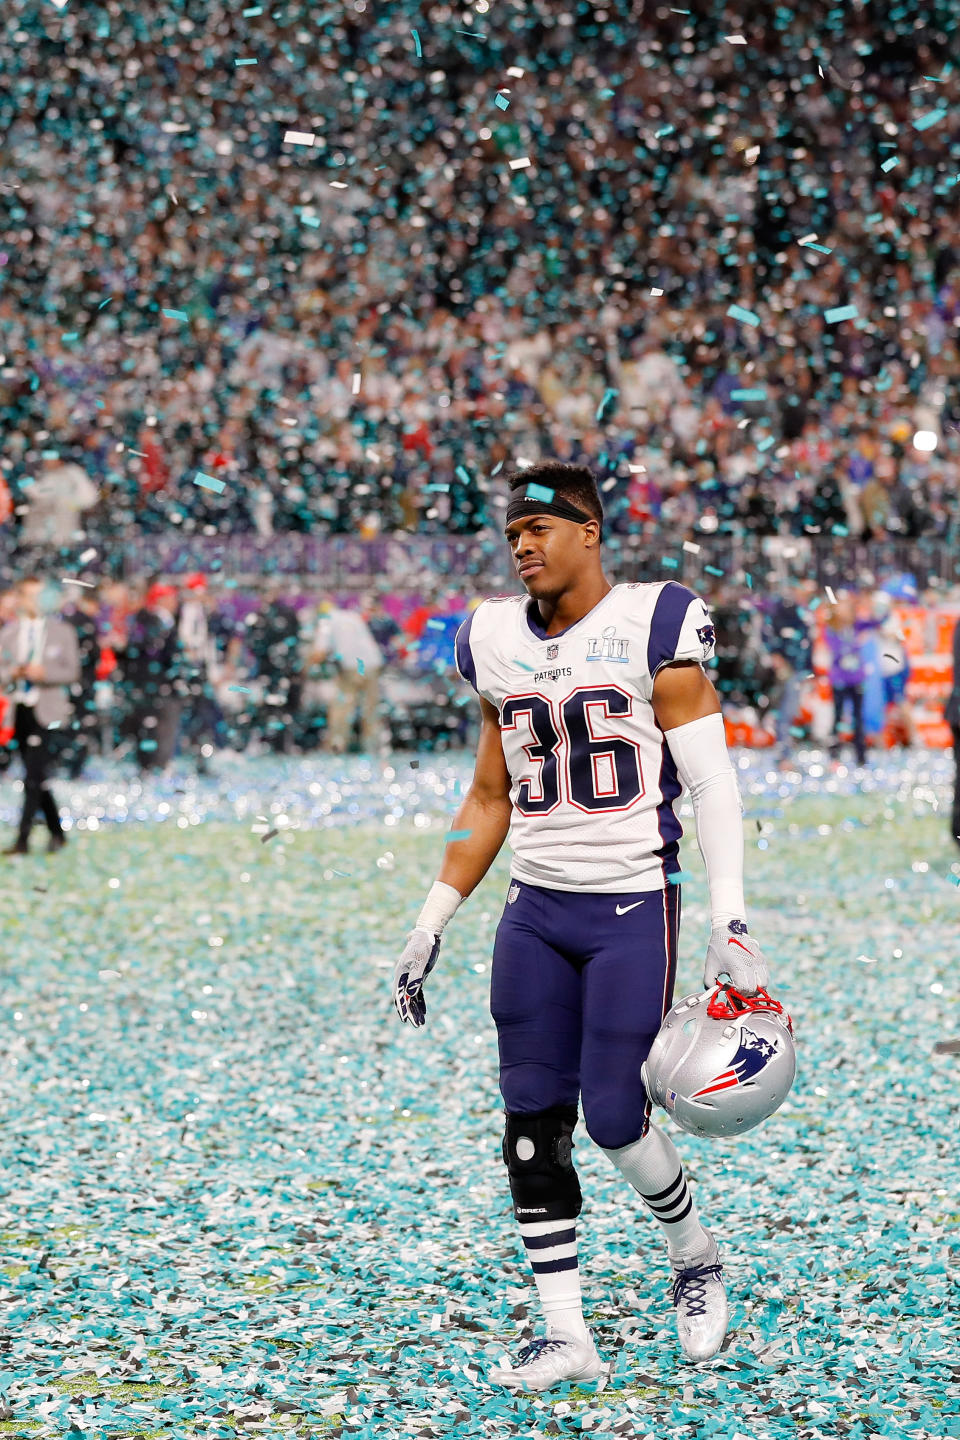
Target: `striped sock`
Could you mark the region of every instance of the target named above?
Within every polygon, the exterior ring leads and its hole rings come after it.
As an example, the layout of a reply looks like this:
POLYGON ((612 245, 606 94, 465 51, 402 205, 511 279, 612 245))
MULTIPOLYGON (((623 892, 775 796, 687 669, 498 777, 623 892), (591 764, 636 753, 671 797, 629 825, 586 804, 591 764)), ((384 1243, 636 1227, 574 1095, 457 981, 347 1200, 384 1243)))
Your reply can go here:
POLYGON ((548 1335, 560 1330, 585 1341, 591 1337, 583 1319, 575 1219, 552 1220, 529 1223, 520 1222, 519 1228, 532 1268, 543 1312, 546 1318, 548 1335))
POLYGON ((669 1253, 674 1260, 696 1255, 707 1245, 708 1237, 700 1221, 683 1169, 679 1154, 668 1136, 651 1122, 646 1136, 621 1149, 604 1152, 642 1197, 651 1213, 661 1226, 667 1239, 669 1253))

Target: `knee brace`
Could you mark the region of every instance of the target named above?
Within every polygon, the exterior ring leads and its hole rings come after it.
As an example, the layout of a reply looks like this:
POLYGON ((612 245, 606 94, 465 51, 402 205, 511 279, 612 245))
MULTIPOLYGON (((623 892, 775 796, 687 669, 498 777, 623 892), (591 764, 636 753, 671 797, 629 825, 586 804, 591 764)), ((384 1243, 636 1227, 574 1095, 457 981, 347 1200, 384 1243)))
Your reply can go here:
POLYGON ((572 1135, 579 1116, 576 1107, 562 1106, 531 1114, 507 1114, 502 1156, 508 1169, 516 1219, 529 1221, 574 1218, 580 1214, 582 1198, 577 1174, 572 1162, 572 1135))

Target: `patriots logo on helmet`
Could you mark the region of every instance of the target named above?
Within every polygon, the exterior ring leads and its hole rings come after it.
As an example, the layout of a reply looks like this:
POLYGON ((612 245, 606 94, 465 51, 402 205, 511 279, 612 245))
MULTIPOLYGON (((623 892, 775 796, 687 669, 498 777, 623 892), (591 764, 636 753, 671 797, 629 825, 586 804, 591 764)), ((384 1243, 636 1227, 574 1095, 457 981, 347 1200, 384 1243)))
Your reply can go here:
POLYGON ((777 1052, 778 1045, 741 1026, 739 1046, 729 1066, 690 1098, 696 1099, 744 1084, 760 1072, 777 1052))
POLYGON ((712 624, 708 624, 697 629, 698 638, 701 644, 706 647, 715 644, 715 628, 712 624))

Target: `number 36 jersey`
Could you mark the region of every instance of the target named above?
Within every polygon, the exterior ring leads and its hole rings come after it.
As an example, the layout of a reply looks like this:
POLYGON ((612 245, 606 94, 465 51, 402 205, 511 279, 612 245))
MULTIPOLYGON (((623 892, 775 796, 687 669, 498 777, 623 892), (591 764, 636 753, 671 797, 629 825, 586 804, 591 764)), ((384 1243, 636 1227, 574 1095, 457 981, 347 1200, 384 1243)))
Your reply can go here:
POLYGON ((713 656, 715 634, 710 614, 701 598, 675 581, 616 585, 585 617, 553 636, 546 636, 535 601, 526 595, 484 600, 458 630, 455 649, 459 675, 499 711, 502 746, 511 779, 511 877, 549 889, 618 893, 660 889, 679 870, 678 851, 682 830, 672 808, 683 787, 652 707, 653 679, 662 665, 681 660, 703 663, 713 656))

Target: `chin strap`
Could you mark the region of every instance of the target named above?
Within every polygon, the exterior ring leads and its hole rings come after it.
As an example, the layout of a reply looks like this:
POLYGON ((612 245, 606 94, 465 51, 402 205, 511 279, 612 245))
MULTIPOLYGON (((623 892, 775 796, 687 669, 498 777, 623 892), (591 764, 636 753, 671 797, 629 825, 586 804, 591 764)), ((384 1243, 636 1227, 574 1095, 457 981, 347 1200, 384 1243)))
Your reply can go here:
POLYGON ((766 989, 760 987, 755 994, 748 996, 744 995, 731 984, 725 984, 717 987, 708 1004, 708 1014, 712 1019, 733 1020, 753 1012, 772 1013, 780 1016, 791 1034, 793 1034, 791 1017, 785 1013, 782 1003, 772 998, 766 989))

